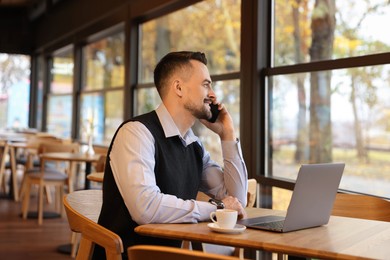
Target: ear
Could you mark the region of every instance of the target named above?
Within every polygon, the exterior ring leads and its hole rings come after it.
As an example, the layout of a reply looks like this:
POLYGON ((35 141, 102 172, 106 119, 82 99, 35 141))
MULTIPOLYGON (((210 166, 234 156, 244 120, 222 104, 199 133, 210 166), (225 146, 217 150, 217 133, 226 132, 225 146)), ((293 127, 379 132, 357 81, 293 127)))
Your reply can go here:
POLYGON ((183 95, 181 87, 181 83, 180 80, 175 80, 173 83, 173 87, 176 94, 177 95, 180 97, 184 96, 183 95))

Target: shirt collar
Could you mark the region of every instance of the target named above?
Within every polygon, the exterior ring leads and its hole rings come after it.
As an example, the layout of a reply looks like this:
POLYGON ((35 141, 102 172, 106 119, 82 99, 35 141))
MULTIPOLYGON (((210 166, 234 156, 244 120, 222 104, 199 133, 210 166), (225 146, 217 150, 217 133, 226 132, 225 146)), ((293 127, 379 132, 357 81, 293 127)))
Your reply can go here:
POLYGON ((171 116, 163 103, 161 103, 156 110, 157 115, 161 124, 166 138, 172 137, 175 136, 179 136, 185 146, 186 146, 198 140, 198 137, 194 135, 192 129, 188 129, 190 130, 182 137, 179 130, 176 125, 172 117, 171 116))

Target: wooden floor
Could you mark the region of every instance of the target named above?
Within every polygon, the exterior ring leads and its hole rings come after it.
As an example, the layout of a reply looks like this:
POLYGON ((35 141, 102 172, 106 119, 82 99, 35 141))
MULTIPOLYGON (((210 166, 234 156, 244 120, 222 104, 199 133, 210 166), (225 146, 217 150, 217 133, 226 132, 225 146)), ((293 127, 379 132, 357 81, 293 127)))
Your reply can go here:
MULTIPOLYGON (((21 209, 21 203, 8 198, 0 197, 0 259, 22 259, 37 260, 54 259, 58 260, 65 259, 71 259, 70 255, 57 252, 57 246, 69 244, 70 240, 71 234, 66 217, 62 218, 44 219, 42 226, 39 226, 36 219, 30 219, 24 220, 20 217, 21 209)), ((36 198, 33 198, 30 204, 30 210, 36 210, 36 198)), ((45 210, 50 210, 55 207, 50 204, 45 204, 45 210)))

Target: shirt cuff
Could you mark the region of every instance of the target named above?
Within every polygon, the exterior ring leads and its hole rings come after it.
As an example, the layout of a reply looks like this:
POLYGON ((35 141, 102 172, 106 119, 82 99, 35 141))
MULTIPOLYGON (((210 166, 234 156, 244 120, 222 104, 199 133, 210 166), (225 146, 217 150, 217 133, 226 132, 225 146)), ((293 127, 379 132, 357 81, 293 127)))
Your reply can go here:
POLYGON ((198 206, 200 216, 199 217, 199 221, 209 221, 210 219, 210 213, 216 211, 217 209, 217 207, 208 202, 200 201, 196 201, 196 202, 198 206))

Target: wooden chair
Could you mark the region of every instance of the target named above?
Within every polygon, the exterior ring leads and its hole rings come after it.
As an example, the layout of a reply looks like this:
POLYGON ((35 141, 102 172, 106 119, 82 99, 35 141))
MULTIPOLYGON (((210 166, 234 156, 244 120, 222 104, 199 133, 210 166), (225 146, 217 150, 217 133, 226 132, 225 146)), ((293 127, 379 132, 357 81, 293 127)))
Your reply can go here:
POLYGON ((366 195, 337 193, 335 200, 332 215, 373 220, 385 221, 390 222, 390 201, 380 198, 366 195))
POLYGON ((81 240, 76 259, 91 259, 93 251, 94 245, 97 244, 105 248, 106 255, 106 259, 111 260, 120 260, 122 259, 121 255, 124 251, 121 238, 116 234, 98 224, 97 223, 102 204, 102 190, 79 190, 81 191, 76 191, 67 195, 63 198, 63 202, 70 227, 73 232, 81 233, 81 240))
MULTIPOLYGON (((26 172, 35 168, 39 168, 41 161, 38 155, 38 150, 41 143, 61 143, 63 140, 44 133, 40 132, 35 135, 28 138, 26 142, 26 149, 25 147, 23 158, 18 158, 15 162, 19 165, 24 165, 24 171, 22 179, 20 192, 19 196, 21 200, 23 199, 25 187, 25 174, 26 172)), ((49 188, 45 186, 45 191, 47 195, 48 200, 50 201, 50 197, 49 188)))
MULTIPOLYGON (((72 164, 64 169, 58 169, 51 167, 47 167, 48 160, 42 160, 41 158, 40 167, 27 170, 25 173, 25 177, 22 189, 24 190, 24 196, 22 206, 22 213, 23 219, 26 219, 29 207, 30 194, 32 186, 37 185, 38 187, 38 223, 40 226, 43 222, 43 197, 44 188, 48 186, 52 186, 56 187, 56 207, 62 216, 61 198, 63 197, 64 191, 64 186, 68 185, 68 190, 72 192, 73 172, 74 168, 72 164)), ((77 152, 79 149, 79 143, 47 142, 43 142, 39 145, 38 154, 50 152, 77 152)), ((47 191, 47 195, 51 194, 47 191)))
POLYGON ((154 260, 158 259, 181 260, 237 260, 236 257, 214 254, 206 253, 197 251, 193 251, 186 249, 175 248, 162 246, 141 245, 138 245, 127 248, 128 258, 132 260, 154 260))

